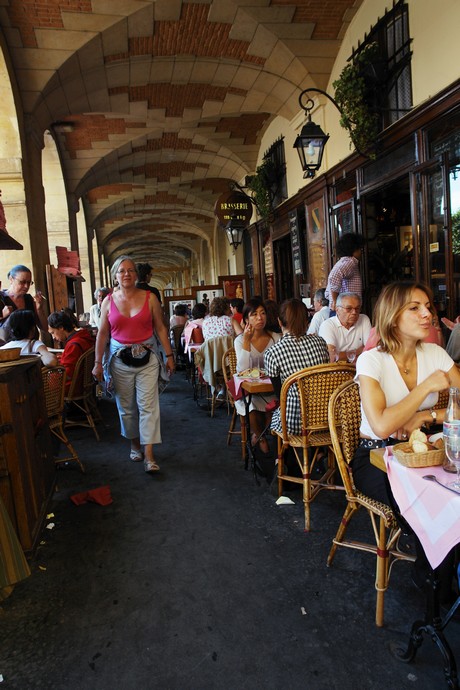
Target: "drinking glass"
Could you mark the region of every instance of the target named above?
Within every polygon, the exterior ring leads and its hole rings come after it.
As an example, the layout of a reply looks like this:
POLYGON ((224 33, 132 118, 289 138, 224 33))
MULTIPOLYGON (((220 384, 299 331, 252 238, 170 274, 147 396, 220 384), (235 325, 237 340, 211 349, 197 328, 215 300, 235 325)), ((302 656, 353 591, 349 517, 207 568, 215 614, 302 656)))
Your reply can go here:
POLYGON ((331 346, 329 350, 330 360, 331 363, 333 363, 337 362, 339 358, 339 354, 335 346, 331 346))
POLYGON ((356 360, 357 358, 357 354, 356 350, 350 350, 346 352, 347 356, 347 360, 348 362, 353 364, 356 360))
POLYGON ((447 434, 444 434, 444 444, 446 455, 451 463, 455 464, 457 475, 455 481, 450 483, 449 486, 455 490, 460 491, 460 420, 456 423, 450 423, 447 434))

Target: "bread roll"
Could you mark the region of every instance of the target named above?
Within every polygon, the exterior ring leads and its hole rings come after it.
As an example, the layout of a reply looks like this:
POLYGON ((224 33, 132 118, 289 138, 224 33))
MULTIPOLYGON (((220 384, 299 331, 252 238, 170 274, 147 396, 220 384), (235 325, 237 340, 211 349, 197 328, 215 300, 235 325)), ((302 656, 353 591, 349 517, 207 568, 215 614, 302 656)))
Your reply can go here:
POLYGON ((420 453, 428 451, 428 447, 427 443, 420 441, 417 440, 412 443, 412 449, 414 453, 420 453))
MULTIPOLYGON (((426 434, 419 429, 415 429, 411 434, 409 438, 409 443, 412 447, 414 446, 414 442, 420 442, 426 444, 427 442, 427 438, 426 434)), ((415 451, 414 449, 414 452, 425 452, 423 451, 415 451)))

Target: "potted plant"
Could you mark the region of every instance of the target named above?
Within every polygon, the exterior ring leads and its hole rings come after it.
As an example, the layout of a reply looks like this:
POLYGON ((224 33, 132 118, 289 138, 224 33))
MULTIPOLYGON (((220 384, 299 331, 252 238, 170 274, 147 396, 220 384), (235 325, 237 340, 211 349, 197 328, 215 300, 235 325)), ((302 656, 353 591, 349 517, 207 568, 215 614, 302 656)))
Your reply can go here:
POLYGON ((354 61, 347 64, 341 73, 339 79, 333 82, 335 93, 334 98, 341 112, 340 124, 349 132, 351 140, 357 151, 366 155, 371 158, 376 158, 375 148, 379 130, 378 96, 386 74, 385 64, 380 55, 379 46, 375 43, 371 43, 362 50, 356 57, 354 61))
POLYGON ((255 175, 249 176, 246 179, 247 186, 253 193, 253 198, 260 216, 264 220, 270 220, 273 215, 273 204, 274 192, 277 186, 277 179, 276 168, 271 160, 264 160, 263 164, 257 167, 255 175))

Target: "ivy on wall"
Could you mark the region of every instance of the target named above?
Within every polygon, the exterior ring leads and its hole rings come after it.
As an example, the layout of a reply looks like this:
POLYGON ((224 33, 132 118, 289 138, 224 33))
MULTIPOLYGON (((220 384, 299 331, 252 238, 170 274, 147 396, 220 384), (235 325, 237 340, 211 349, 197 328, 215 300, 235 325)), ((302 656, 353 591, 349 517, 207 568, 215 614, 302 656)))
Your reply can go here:
POLYGON ((379 113, 375 108, 375 101, 374 96, 378 82, 384 80, 385 66, 380 55, 379 48, 376 43, 371 43, 362 50, 353 61, 346 65, 337 80, 332 83, 335 90, 334 97, 341 111, 340 125, 348 131, 353 144, 359 153, 364 153, 371 158, 376 158, 376 143, 380 127, 379 113))

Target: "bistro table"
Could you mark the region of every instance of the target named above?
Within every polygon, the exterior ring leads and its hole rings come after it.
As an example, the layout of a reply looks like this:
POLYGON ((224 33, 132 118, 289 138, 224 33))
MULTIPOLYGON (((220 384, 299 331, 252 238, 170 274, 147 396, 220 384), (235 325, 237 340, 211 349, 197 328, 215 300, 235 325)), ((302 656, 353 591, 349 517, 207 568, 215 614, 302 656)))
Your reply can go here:
MULTIPOLYGON (((421 543, 430 566, 425 585, 425 615, 423 620, 417 620, 413 623, 407 647, 402 649, 400 645, 394 645, 392 650, 397 658, 405 662, 412 661, 423 641, 423 634, 429 635, 443 656, 444 672, 448 688, 455 690, 459 688, 456 663, 453 653, 443 632, 460 605, 460 595, 445 616, 441 617, 439 597, 439 582, 435 570, 456 544, 460 543, 460 492, 457 497, 453 492, 431 481, 423 480, 424 475, 434 475, 442 484, 446 484, 448 479, 441 466, 418 468, 408 468, 401 465, 393 455, 391 447, 380 449, 370 450, 370 462, 388 474, 390 485, 401 515, 411 526, 421 543)), ((460 574, 457 570, 457 576, 460 584, 460 574)))
POLYGON ((251 442, 250 416, 249 411, 252 398, 253 395, 273 394, 274 391, 271 379, 267 377, 257 379, 240 377, 236 374, 234 377, 236 395, 240 389, 245 407, 246 423, 247 435, 246 446, 245 468, 247 471, 249 464, 249 457, 251 460, 251 465, 256 482, 259 483, 258 477, 257 477, 255 452, 251 442))

